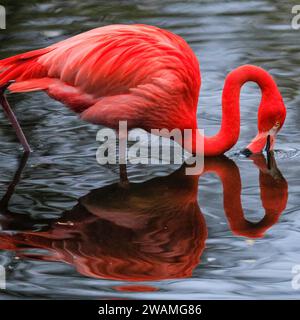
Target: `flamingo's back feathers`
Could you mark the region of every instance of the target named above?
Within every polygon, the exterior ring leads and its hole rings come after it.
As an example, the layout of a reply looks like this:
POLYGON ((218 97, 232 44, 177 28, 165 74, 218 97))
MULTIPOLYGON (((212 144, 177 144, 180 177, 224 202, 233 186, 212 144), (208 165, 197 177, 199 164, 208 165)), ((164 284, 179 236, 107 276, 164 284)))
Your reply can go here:
MULTIPOLYGON (((131 103, 134 108, 139 108, 145 119, 150 119, 153 112, 153 122, 163 123, 161 117, 174 114, 174 119, 164 119, 173 125, 180 112, 185 121, 184 126, 191 125, 191 121, 195 118, 200 82, 200 73, 198 61, 191 49, 182 38, 169 32, 155 27, 143 25, 112 25, 91 30, 55 44, 44 49, 37 50, 22 54, 0 61, 0 85, 10 80, 17 81, 8 88, 14 92, 19 92, 39 90, 46 90, 50 96, 65 103, 77 112, 81 112, 92 106, 113 108, 112 101, 119 110, 122 104, 125 110, 131 110, 131 103), (160 112, 163 107, 170 112, 160 112), (123 102, 118 106, 118 98, 123 102), (174 107, 174 101, 178 104, 174 107)), ((93 114, 97 114, 97 121, 101 124, 100 113, 87 113, 83 118, 89 118, 93 114)))

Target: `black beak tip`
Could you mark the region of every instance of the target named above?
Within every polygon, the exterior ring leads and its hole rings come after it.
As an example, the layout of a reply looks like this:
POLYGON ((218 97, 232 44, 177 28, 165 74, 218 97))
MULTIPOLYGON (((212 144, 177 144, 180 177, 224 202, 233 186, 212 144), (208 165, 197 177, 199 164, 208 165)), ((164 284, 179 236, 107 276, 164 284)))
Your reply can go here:
POLYGON ((265 149, 265 150, 268 154, 270 151, 271 143, 270 139, 270 135, 268 135, 266 144, 265 149))
POLYGON ((243 149, 240 153, 245 156, 248 157, 252 155, 252 153, 248 148, 244 148, 246 149, 243 149))

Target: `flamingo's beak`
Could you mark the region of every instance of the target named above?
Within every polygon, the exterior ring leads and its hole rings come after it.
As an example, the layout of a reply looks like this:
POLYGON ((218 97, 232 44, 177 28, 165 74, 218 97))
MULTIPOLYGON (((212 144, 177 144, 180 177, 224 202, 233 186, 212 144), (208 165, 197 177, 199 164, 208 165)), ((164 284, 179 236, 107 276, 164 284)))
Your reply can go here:
MULTIPOLYGON (((267 138, 266 147, 265 145, 265 150, 268 154, 270 152, 271 148, 271 138, 270 137, 272 136, 268 135, 267 138)), ((273 144, 274 146, 274 141, 273 144)))
POLYGON ((241 153, 248 157, 252 154, 254 154, 262 152, 265 146, 265 148, 266 152, 272 151, 275 143, 276 133, 278 132, 274 132, 268 131, 270 132, 266 132, 258 133, 258 134, 251 142, 241 153))

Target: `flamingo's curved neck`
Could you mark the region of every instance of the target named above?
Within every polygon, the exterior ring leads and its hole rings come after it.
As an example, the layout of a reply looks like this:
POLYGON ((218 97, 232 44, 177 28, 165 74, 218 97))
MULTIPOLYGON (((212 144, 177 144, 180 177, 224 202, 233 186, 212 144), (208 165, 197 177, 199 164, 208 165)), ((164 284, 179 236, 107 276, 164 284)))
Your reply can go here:
MULTIPOLYGON (((209 137, 204 137, 204 153, 208 156, 213 156, 222 154, 235 145, 239 137, 240 131, 240 91, 243 84, 249 81, 256 82, 260 87, 262 94, 262 100, 276 97, 278 90, 275 82, 267 72, 261 68, 249 65, 245 65, 233 70, 226 78, 223 90, 222 101, 222 121, 220 130, 215 136, 209 137)), ((263 104, 261 104, 259 109, 263 108, 263 104)), ((258 111, 263 112, 263 109, 258 111)), ((198 136, 201 133, 197 133, 198 136)))

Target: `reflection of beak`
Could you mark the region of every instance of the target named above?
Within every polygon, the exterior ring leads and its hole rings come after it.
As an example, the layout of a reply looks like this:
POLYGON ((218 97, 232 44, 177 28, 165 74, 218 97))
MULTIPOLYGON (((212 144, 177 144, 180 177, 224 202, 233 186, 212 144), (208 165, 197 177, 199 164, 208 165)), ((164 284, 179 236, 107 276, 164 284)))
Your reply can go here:
POLYGON ((246 148, 241 153, 247 157, 253 154, 259 153, 263 151, 264 147, 267 152, 270 152, 273 148, 275 141, 276 132, 262 132, 262 133, 258 133, 257 135, 246 148))

